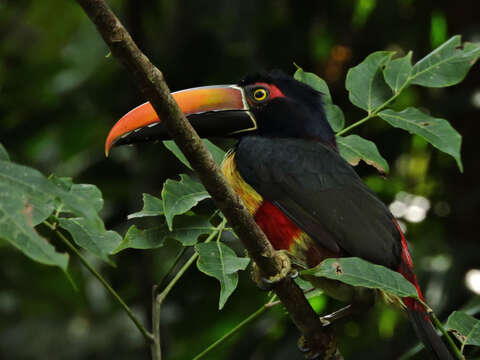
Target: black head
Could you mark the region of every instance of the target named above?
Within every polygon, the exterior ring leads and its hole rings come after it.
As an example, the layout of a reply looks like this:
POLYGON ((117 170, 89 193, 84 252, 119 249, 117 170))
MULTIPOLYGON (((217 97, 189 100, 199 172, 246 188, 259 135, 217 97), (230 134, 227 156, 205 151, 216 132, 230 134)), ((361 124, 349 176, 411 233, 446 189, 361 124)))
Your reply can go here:
MULTIPOLYGON (((269 73, 260 73, 247 76, 237 84, 243 88, 251 111, 254 115, 258 126, 257 134, 261 136, 272 137, 295 138, 313 139, 336 146, 334 133, 326 118, 322 101, 322 94, 306 84, 298 81, 280 71, 276 70, 269 73)), ((244 137, 250 134, 244 132, 244 137)))

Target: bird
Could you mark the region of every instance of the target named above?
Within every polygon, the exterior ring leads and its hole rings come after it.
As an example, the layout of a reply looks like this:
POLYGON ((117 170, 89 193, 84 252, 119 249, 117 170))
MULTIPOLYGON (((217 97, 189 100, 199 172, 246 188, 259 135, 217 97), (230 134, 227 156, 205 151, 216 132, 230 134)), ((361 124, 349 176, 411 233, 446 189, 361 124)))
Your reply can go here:
MULTIPOLYGON (((384 266, 398 272, 417 288, 419 299, 423 298, 414 270, 406 239, 399 225, 387 207, 362 180, 353 168, 339 153, 335 135, 325 115, 322 93, 282 72, 277 70, 248 75, 236 84, 198 87, 172 93, 180 108, 201 137, 230 137, 237 140, 235 147, 227 153, 221 167, 226 178, 275 249, 289 254, 308 268, 314 267, 327 258, 356 257, 384 266)), ((105 146, 107 156, 114 146, 169 139, 165 124, 157 115, 151 104, 147 102, 130 111, 115 124, 108 135, 105 146)), ((445 360, 454 358, 436 332, 423 305, 414 298, 404 298, 397 301, 405 308, 419 338, 425 346, 432 359, 445 360)), ((362 302, 360 292, 331 280, 311 282, 323 288, 328 295, 343 301, 362 302)))

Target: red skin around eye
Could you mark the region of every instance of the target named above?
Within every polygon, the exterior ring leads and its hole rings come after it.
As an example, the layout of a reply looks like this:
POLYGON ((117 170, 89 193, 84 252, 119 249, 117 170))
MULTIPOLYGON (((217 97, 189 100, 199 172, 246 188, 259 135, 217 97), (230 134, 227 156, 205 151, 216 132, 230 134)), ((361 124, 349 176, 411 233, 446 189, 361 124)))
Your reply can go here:
POLYGON ((278 87, 274 85, 261 82, 257 82, 259 83, 255 83, 255 85, 263 86, 264 87, 268 89, 269 89, 270 97, 270 99, 285 97, 285 96, 279 88, 278 90, 278 87))

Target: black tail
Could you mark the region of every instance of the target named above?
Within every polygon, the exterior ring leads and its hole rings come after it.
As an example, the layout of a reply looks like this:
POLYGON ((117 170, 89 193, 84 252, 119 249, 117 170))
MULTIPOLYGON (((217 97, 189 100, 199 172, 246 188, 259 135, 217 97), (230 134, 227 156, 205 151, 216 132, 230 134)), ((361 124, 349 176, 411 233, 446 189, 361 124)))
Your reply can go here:
POLYGON ((434 327, 423 310, 415 306, 414 309, 407 308, 409 318, 412 323, 419 338, 422 342, 429 353, 431 358, 435 360, 453 360, 455 359, 451 354, 437 333, 434 327))

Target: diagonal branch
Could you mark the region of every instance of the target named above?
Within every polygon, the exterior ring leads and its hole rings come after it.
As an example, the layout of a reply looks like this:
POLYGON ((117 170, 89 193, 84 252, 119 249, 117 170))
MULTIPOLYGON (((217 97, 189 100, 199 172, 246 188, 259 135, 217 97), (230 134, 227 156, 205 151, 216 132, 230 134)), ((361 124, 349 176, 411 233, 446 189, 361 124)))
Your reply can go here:
MULTIPOLYGON (((249 254, 266 277, 278 276, 282 269, 282 263, 265 236, 246 209, 239 198, 226 181, 212 157, 171 96, 163 75, 140 50, 122 25, 103 0, 77 0, 94 24, 113 54, 124 66, 144 95, 150 102, 159 116, 165 121, 169 133, 190 162, 202 182, 243 243, 249 254)), ((309 347, 322 354, 325 360, 338 358, 328 354, 338 353, 332 336, 323 329, 318 317, 299 288, 290 277, 286 277, 276 285, 274 290, 284 305, 298 329, 302 332, 309 347)))

